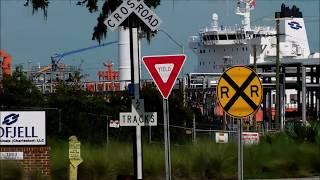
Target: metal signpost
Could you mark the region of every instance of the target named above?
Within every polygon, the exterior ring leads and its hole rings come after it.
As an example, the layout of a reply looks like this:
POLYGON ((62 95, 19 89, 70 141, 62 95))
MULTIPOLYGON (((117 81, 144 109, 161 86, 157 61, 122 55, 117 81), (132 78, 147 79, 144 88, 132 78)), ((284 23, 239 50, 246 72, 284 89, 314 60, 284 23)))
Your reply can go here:
MULTIPOLYGON (((132 99, 132 113, 120 113, 120 126, 136 126, 135 161, 135 173, 136 179, 141 180, 143 179, 143 175, 142 171, 143 167, 142 162, 142 156, 141 133, 141 126, 146 125, 156 125, 157 119, 157 114, 153 112, 151 113, 144 113, 144 106, 139 106, 139 103, 143 103, 143 101, 140 97, 140 73, 138 51, 138 33, 137 28, 132 27, 132 21, 129 20, 130 46, 131 72, 133 73, 131 79, 131 83, 133 84, 134 94, 134 99, 132 99)), ((146 5, 142 0, 127 0, 122 3, 108 18, 105 22, 104 22, 109 29, 114 30, 133 12, 153 31, 157 30, 161 23, 161 19, 153 12, 146 5)))
MULTIPOLYGON (((262 84, 256 72, 248 67, 244 66, 233 66, 225 71, 221 76, 218 83, 217 88, 217 96, 219 103, 224 110, 227 114, 233 117, 239 118, 248 117, 253 114, 257 111, 262 101, 263 94, 262 93, 262 84)), ((238 122, 238 179, 241 180, 243 179, 243 157, 242 122, 240 118, 238 122)))
POLYGON ((179 74, 185 61, 186 57, 185 55, 164 55, 160 56, 144 56, 143 61, 149 73, 153 79, 160 92, 163 97, 163 102, 164 124, 164 128, 165 150, 165 160, 166 176, 166 180, 171 180, 171 164, 170 141, 169 117, 169 109, 168 98, 179 74))

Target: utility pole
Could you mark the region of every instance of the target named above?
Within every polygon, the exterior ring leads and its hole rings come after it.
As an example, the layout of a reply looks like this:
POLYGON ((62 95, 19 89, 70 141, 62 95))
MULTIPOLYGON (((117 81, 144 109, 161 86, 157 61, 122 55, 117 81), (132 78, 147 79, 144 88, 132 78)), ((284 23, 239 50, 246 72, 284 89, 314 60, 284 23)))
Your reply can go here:
POLYGON ((257 45, 253 45, 253 51, 254 65, 254 69, 256 72, 257 64, 256 66, 257 59, 256 46, 257 45))
POLYGON ((276 22, 276 117, 275 121, 276 125, 276 128, 278 128, 280 123, 280 38, 279 40, 280 32, 280 12, 276 12, 275 14, 276 22))
MULTIPOLYGON (((257 52, 256 44, 254 44, 253 47, 253 52, 254 64, 254 68, 253 66, 254 71, 258 72, 257 71, 257 64, 256 66, 257 60, 257 54, 256 50, 257 52)), ((252 120, 253 120, 254 125, 254 129, 257 130, 256 115, 259 110, 258 108, 258 110, 254 115, 252 120)))
POLYGON ((195 117, 195 113, 193 113, 193 132, 192 134, 193 136, 192 135, 193 139, 192 137, 193 141, 194 145, 196 142, 196 126, 195 117))

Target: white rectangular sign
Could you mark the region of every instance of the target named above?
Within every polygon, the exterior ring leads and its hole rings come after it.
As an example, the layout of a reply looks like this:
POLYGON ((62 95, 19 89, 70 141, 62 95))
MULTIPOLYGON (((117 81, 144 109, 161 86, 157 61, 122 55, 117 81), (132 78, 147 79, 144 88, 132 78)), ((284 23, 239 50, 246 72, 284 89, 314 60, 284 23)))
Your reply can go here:
POLYGON ((259 142, 259 133, 255 132, 244 132, 242 133, 243 143, 247 145, 258 144, 259 142))
POLYGON ((137 113, 127 112, 120 112, 120 126, 157 126, 157 112, 146 112, 138 114, 137 113))
POLYGON ((228 143, 228 134, 227 133, 217 132, 215 134, 216 143, 228 143))
POLYGON ((0 145, 10 146, 21 145, 46 145, 46 130, 45 111, 2 111, 0 114, 0 145))
POLYGON ((0 152, 0 160, 23 160, 23 152, 0 152))
POLYGON ((119 120, 110 120, 109 127, 115 128, 119 128, 120 127, 119 122, 119 120))

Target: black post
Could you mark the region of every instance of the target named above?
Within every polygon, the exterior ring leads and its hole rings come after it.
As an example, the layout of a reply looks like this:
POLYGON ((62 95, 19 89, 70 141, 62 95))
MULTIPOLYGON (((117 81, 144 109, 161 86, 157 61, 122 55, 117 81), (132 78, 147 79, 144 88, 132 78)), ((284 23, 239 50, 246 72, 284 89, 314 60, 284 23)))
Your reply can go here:
MULTIPOLYGON (((130 49, 130 57, 131 81, 132 86, 134 83, 134 62, 133 45, 133 35, 132 30, 133 26, 132 24, 132 20, 131 16, 128 17, 129 25, 129 37, 130 43, 129 41, 130 49)), ((133 155, 134 171, 134 176, 136 180, 137 178, 137 152, 136 145, 137 141, 136 136, 136 129, 137 128, 133 127, 132 134, 133 155)), ((133 87, 134 89, 134 86, 133 87)), ((135 89, 134 90, 135 92, 135 89)))
POLYGON ((276 116, 275 120, 276 128, 280 128, 279 123, 280 125, 280 118, 281 114, 280 109, 281 109, 280 104, 280 41, 279 37, 280 33, 280 12, 276 12, 275 14, 276 22, 276 110, 276 116))

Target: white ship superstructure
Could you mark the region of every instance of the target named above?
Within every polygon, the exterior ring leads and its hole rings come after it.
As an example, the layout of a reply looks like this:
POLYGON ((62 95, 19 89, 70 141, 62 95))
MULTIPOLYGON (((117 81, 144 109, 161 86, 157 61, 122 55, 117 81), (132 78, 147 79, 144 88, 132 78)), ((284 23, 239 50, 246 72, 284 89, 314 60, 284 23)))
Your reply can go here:
MULTIPOLYGON (((198 36, 191 36, 189 40, 189 46, 198 58, 196 71, 196 75, 203 76, 216 73, 221 73, 228 67, 236 65, 247 65, 275 63, 276 59, 277 45, 276 28, 269 26, 251 26, 250 19, 250 11, 255 8, 255 0, 241 0, 237 2, 235 13, 243 17, 241 24, 230 27, 219 24, 219 19, 218 14, 213 13, 211 25, 200 30, 198 36)), ((297 62, 301 63, 308 62, 320 62, 320 57, 319 53, 310 53, 310 51, 306 29, 302 13, 296 6, 288 7, 282 4, 280 14, 279 37, 279 46, 280 62, 297 62)), ((293 89, 285 89, 286 98, 285 101, 286 106, 297 107, 297 102, 291 98, 293 94, 297 99, 297 90, 293 89)), ((298 79, 291 77, 285 79, 294 81, 298 79)), ((217 79, 212 79, 211 82, 215 83, 217 79)), ((305 81, 310 82, 310 78, 305 81)), ((274 97, 275 91, 272 92, 274 97)), ((275 103, 273 99, 273 105, 275 103)))
MULTIPOLYGON (((251 27, 250 22, 250 12, 255 6, 255 1, 251 0, 243 0, 237 2, 236 14, 244 17, 240 26, 235 26, 231 27, 220 25, 218 15, 214 13, 212 16, 211 26, 205 28, 200 31, 198 36, 192 36, 189 42, 189 46, 198 57, 198 62, 196 72, 203 73, 211 73, 222 72, 226 67, 234 65, 243 65, 254 64, 254 50, 256 53, 256 63, 274 61, 276 57, 276 31, 275 27, 265 26, 259 26, 251 27)), ((280 35, 280 56, 282 60, 291 59, 298 59, 319 58, 319 53, 314 54, 310 54, 310 52, 306 30, 304 20, 302 14, 297 7, 293 6, 291 10, 283 4, 281 8, 280 35)))

